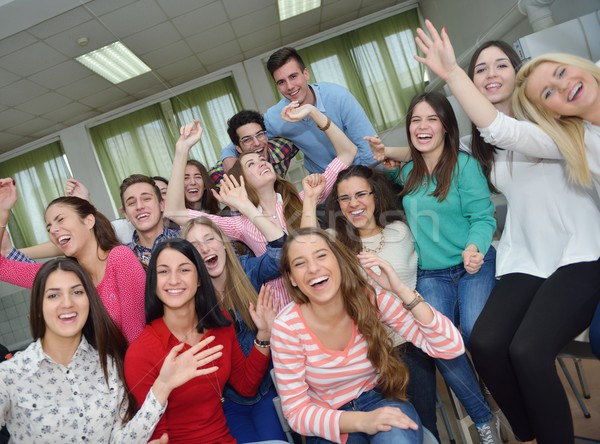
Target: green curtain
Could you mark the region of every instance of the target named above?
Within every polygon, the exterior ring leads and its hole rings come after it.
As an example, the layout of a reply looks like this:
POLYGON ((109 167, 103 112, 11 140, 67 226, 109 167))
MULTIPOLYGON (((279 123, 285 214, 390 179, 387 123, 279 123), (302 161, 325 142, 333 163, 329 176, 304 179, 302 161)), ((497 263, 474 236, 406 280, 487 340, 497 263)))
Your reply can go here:
POLYGON ((225 78, 177 96, 171 99, 172 106, 179 128, 195 119, 199 119, 203 126, 204 132, 200 143, 191 150, 190 157, 200 160, 208 169, 220 159, 221 148, 231 143, 227 133, 227 120, 242 109, 242 105, 236 85, 232 77, 225 78))
POLYGON ((0 163, 0 177, 11 177, 16 181, 19 197, 13 209, 9 224, 9 229, 15 247, 20 248, 37 244, 48 241, 44 215, 46 206, 54 199, 64 194, 64 184, 71 174, 60 142, 55 142, 0 163))
MULTIPOLYGON (((424 90, 424 68, 412 58, 416 51, 414 40, 416 28, 420 26, 417 8, 349 32, 298 51, 302 57, 311 75, 311 81, 338 83, 350 90, 362 106, 376 129, 382 131, 398 125, 403 121, 409 103, 413 96, 424 90)), ((278 98, 279 94, 273 82, 273 87, 278 98)))
POLYGON ((146 174, 150 176, 159 175, 169 177, 172 163, 175 142, 168 129, 168 124, 159 104, 156 104, 92 128, 89 131, 98 156, 99 162, 114 202, 120 207, 119 187, 123 179, 134 173, 146 174))

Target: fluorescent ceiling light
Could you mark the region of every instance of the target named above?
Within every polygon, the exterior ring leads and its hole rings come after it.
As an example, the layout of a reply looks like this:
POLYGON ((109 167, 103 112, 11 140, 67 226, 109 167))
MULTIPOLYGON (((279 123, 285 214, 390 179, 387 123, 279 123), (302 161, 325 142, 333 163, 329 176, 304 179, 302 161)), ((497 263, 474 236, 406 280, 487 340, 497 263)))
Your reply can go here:
POLYGON ((129 79, 150 71, 151 69, 145 64, 131 51, 125 46, 119 42, 116 42, 76 58, 77 61, 101 76, 113 83, 117 84, 129 79))
POLYGON ((321 0, 278 0, 278 4, 279 10, 280 21, 282 21, 292 17, 309 11, 313 9, 319 8, 321 5, 321 0))

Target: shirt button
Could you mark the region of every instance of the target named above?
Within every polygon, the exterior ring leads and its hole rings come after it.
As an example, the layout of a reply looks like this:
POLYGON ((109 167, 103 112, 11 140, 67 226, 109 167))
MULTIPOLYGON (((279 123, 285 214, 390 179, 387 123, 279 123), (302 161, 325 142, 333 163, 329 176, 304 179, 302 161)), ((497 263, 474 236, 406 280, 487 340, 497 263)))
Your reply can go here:
POLYGON ((84 437, 83 435, 82 440, 85 441, 86 439, 85 435, 84 437))
POLYGON ((67 369, 66 374, 69 374, 70 372, 70 370, 68 370, 67 369))
POLYGON ((35 402, 32 406, 34 408, 38 407, 37 406, 35 402))
POLYGON ((85 414, 81 413, 80 412, 79 417, 83 417, 84 415, 85 414))
POLYGON ((78 395, 78 392, 75 392, 73 393, 75 397, 76 396, 78 395))

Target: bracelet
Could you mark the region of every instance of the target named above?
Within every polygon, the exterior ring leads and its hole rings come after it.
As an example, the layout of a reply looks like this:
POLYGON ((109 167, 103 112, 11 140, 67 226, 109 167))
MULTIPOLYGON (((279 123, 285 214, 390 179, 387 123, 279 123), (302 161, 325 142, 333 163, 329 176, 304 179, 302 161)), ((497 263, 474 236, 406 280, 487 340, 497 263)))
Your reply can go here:
POLYGON ((262 348, 270 348, 270 340, 262 341, 256 338, 254 339, 254 343, 257 347, 262 348))
POLYGON ((413 290, 413 295, 414 293, 415 297, 411 302, 407 304, 403 302, 403 305, 406 310, 410 311, 416 307, 419 303, 424 301, 423 297, 415 290, 413 290))
POLYGON ((316 124, 318 128, 322 131, 326 131, 330 127, 331 123, 332 123, 330 118, 328 117, 327 116, 327 121, 325 125, 323 126, 319 126, 321 125, 316 124))

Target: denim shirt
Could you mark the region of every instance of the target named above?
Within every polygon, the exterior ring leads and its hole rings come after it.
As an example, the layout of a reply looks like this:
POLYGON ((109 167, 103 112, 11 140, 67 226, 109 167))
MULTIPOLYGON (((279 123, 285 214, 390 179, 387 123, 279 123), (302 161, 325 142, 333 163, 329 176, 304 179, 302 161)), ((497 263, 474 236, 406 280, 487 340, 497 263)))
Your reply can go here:
MULTIPOLYGON (((280 276, 279 266, 280 254, 281 248, 287 236, 284 234, 282 237, 267 244, 267 252, 258 257, 242 256, 239 258, 243 268, 254 288, 258 291, 263 283, 276 278, 280 276)), ((272 359, 255 396, 251 397, 244 397, 237 393, 231 386, 227 385, 224 390, 223 396, 239 405, 253 405, 259 402, 262 397, 266 394, 273 385, 269 370, 273 369, 272 359)), ((256 337, 256 332, 250 331, 241 318, 236 310, 235 328, 238 341, 245 356, 248 356, 254 344, 254 340, 256 337)))

